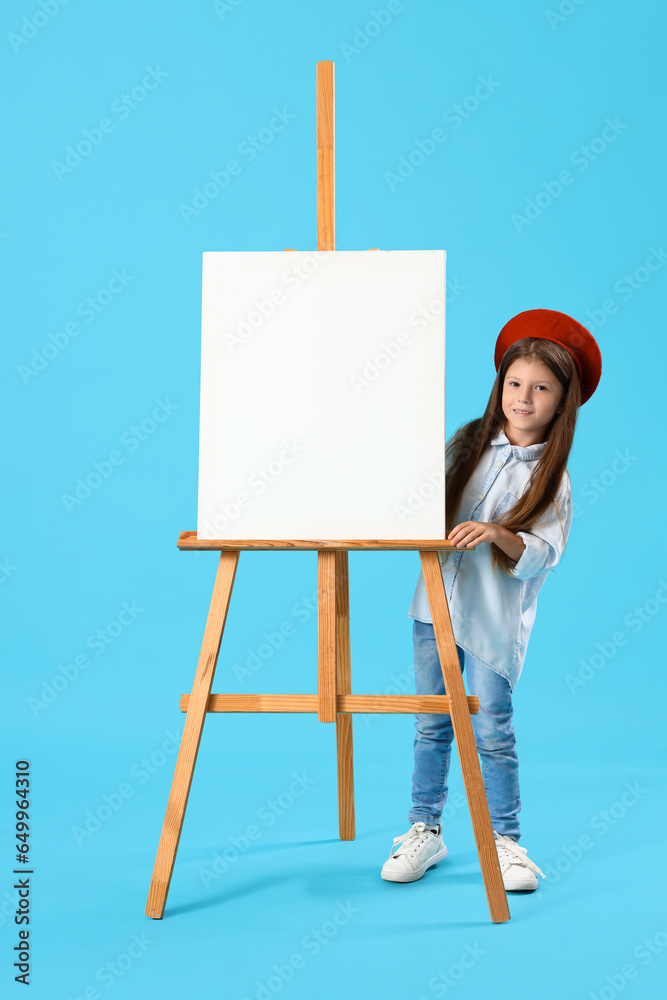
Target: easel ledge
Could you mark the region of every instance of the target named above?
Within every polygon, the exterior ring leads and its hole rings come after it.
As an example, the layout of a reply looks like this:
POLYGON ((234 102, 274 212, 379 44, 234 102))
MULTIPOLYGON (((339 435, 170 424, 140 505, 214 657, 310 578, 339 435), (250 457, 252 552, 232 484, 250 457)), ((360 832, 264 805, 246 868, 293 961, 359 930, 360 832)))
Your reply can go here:
MULTIPOLYGON (((456 549, 455 544, 445 539, 409 539, 395 540, 326 539, 256 540, 198 539, 196 531, 182 531, 177 542, 178 550, 209 550, 226 551, 249 550, 334 550, 343 551, 367 549, 376 550, 437 550, 456 549)), ((464 547, 466 551, 474 551, 477 547, 470 545, 464 547)))

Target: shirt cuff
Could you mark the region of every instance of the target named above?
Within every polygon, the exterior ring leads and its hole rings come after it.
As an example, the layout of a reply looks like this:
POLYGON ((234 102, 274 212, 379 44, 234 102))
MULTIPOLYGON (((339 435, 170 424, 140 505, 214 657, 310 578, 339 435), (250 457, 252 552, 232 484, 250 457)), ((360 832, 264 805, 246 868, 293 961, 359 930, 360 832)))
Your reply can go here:
POLYGON ((543 539, 531 533, 519 531, 515 533, 524 541, 526 546, 519 559, 510 571, 512 576, 522 581, 548 572, 549 567, 548 563, 549 559, 550 545, 543 539))

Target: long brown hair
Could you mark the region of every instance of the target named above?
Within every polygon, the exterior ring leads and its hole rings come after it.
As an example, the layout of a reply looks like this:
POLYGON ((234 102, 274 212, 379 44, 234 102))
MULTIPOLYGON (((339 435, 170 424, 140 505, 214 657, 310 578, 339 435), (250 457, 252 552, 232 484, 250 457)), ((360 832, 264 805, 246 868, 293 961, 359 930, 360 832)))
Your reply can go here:
MULTIPOLYGON (((510 530, 528 532, 554 501, 559 491, 571 448, 581 400, 581 389, 577 369, 571 354, 557 343, 543 338, 526 337, 514 342, 503 355, 484 415, 464 425, 448 449, 448 468, 446 484, 446 531, 453 529, 465 487, 491 440, 504 428, 506 419, 502 409, 502 393, 507 371, 515 360, 541 362, 548 367, 564 388, 559 407, 561 413, 556 413, 546 431, 546 447, 531 475, 526 491, 498 522, 510 530)), ((516 562, 494 543, 490 543, 492 570, 499 568, 508 575, 516 562)), ((441 557, 444 564, 450 554, 447 550, 441 557)))

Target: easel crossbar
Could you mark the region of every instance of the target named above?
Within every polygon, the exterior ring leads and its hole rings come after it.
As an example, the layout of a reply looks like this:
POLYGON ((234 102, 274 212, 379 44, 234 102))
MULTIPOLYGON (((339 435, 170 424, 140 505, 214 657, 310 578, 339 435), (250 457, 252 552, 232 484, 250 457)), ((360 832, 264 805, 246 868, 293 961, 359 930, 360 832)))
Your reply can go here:
MULTIPOLYGON (((414 714, 419 713, 450 714, 450 698, 446 695, 363 695, 337 694, 336 699, 336 713, 391 714, 414 714)), ((318 713, 318 694, 235 694, 209 694, 206 712, 226 712, 318 713)), ((470 714, 477 714, 479 710, 478 696, 466 696, 470 714)), ((180 699, 181 712, 187 712, 191 695, 183 694, 180 699)))

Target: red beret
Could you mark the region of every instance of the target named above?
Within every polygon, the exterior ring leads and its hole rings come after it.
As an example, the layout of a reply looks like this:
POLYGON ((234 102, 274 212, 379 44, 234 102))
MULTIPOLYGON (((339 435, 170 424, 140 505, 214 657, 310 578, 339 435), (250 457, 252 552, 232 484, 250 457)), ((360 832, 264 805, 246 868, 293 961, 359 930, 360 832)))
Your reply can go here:
POLYGON ((566 314, 552 310, 541 309, 523 311, 508 321, 502 329, 497 339, 494 358, 496 371, 506 350, 516 341, 528 337, 542 338, 556 342, 568 351, 574 359, 578 372, 581 385, 581 405, 587 401, 594 392, 599 382, 601 373, 601 353, 597 343, 589 331, 581 324, 566 314))

